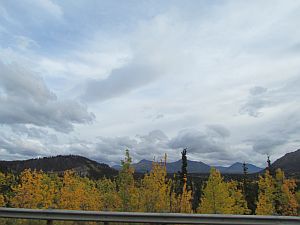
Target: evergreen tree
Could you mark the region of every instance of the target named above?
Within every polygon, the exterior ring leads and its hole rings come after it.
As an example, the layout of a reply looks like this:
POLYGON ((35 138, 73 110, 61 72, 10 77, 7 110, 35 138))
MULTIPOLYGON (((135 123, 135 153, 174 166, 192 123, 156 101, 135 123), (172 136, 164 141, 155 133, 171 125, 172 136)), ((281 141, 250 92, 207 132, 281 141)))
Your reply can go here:
POLYGON ((274 175, 274 170, 271 163, 270 157, 268 154, 267 159, 267 166, 266 170, 268 170, 270 175, 273 177, 275 174, 274 175))
POLYGON ((185 147, 181 153, 182 157, 182 161, 181 174, 181 179, 182 187, 183 187, 187 180, 187 150, 185 147))
POLYGON ((243 164, 243 194, 245 199, 247 199, 247 182, 248 172, 248 168, 245 162, 243 164))
POLYGON ((187 150, 185 147, 181 153, 181 159, 182 157, 181 164, 181 171, 178 171, 178 176, 175 175, 175 181, 174 185, 176 186, 175 189, 177 194, 182 194, 184 186, 184 185, 187 181, 187 158, 186 153, 187 155, 187 150))
POLYGON ((253 188, 253 183, 249 182, 248 177, 248 168, 246 163, 244 161, 243 166, 243 183, 242 190, 243 196, 247 203, 247 207, 250 211, 249 214, 250 212, 254 213, 255 211, 255 207, 256 207, 254 203, 256 196, 256 195, 257 194, 253 193, 253 189, 256 190, 256 188, 253 188))

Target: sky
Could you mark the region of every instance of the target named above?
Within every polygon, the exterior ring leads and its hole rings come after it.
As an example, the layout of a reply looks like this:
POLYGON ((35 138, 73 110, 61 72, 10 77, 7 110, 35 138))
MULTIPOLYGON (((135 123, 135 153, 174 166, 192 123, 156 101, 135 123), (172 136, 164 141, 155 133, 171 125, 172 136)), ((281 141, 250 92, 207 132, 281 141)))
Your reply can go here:
POLYGON ((166 153, 169 161, 179 160, 183 148, 188 148, 188 159, 215 165, 229 165, 235 162, 245 162, 265 167, 268 154, 273 161, 286 153, 298 150, 300 142, 300 2, 295 0, 237 1, 192 0, 188 1, 133 0, 123 1, 105 0, 0 0, 0 150, 1 160, 17 160, 57 155, 81 155, 110 165, 119 164, 128 148, 134 162, 144 159, 159 159, 166 153))

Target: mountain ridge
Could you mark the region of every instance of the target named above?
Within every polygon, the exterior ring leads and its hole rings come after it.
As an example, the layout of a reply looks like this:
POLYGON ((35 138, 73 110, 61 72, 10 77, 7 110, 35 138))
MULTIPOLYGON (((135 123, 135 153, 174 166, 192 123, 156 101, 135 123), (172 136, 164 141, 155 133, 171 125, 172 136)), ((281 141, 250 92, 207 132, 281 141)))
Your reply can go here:
POLYGON ((272 162, 272 167, 275 169, 281 168, 284 172, 293 175, 300 175, 300 149, 297 150, 292 152, 287 153, 283 156, 279 158, 273 163, 272 162))
MULTIPOLYGON (((210 169, 213 167, 217 169, 222 173, 233 174, 242 174, 243 172, 243 166, 242 168, 243 163, 237 162, 228 167, 220 166, 211 166, 204 163, 200 161, 196 161, 188 160, 188 165, 187 169, 188 173, 209 173, 210 169)), ((153 161, 142 159, 137 163, 133 163, 132 165, 136 172, 142 173, 149 172, 151 169, 153 161)), ((167 172, 170 173, 176 173, 181 170, 181 159, 174 162, 171 162, 166 164, 167 172)), ((254 173, 256 173, 263 170, 263 168, 258 167, 252 164, 245 164, 248 168, 248 172, 249 174, 254 173)), ((118 170, 122 167, 119 165, 115 165, 111 167, 117 170, 118 170)))
POLYGON ((8 172, 19 173, 26 169, 41 170, 45 172, 49 172, 62 173, 67 170, 73 170, 77 173, 82 176, 86 176, 96 178, 94 179, 100 178, 104 176, 108 177, 117 175, 118 171, 103 163, 99 163, 95 161, 82 156, 76 155, 60 155, 56 156, 30 159, 26 160, 4 161, 0 161, 0 170, 4 172, 8 172))

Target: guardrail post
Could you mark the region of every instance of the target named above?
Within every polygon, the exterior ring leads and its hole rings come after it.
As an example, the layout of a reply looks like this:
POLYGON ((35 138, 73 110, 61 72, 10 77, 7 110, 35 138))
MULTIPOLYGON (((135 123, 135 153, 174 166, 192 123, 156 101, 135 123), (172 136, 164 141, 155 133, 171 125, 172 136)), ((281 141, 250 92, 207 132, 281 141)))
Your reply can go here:
POLYGON ((47 225, 53 225, 53 220, 47 220, 47 225))

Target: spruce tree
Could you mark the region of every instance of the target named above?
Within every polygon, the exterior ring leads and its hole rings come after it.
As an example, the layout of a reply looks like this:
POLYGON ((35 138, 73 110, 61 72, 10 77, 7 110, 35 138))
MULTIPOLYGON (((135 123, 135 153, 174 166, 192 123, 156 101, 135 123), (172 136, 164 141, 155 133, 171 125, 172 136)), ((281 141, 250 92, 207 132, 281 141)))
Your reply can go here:
POLYGON ((182 194, 185 183, 186 185, 187 179, 187 158, 186 153, 187 155, 187 150, 185 147, 181 153, 182 157, 181 164, 181 171, 177 171, 179 172, 175 175, 175 189, 177 194, 182 194))
POLYGON ((268 154, 267 159, 267 166, 266 170, 268 170, 271 176, 274 176, 275 175, 274 170, 271 163, 270 157, 268 154))
POLYGON ((245 162, 243 164, 243 194, 245 199, 247 199, 247 182, 248 168, 245 162))
POLYGON ((187 178, 187 158, 186 153, 187 155, 187 150, 186 148, 181 152, 182 156, 182 160, 181 175, 180 180, 181 178, 181 188, 184 188, 182 187, 186 184, 187 178))

